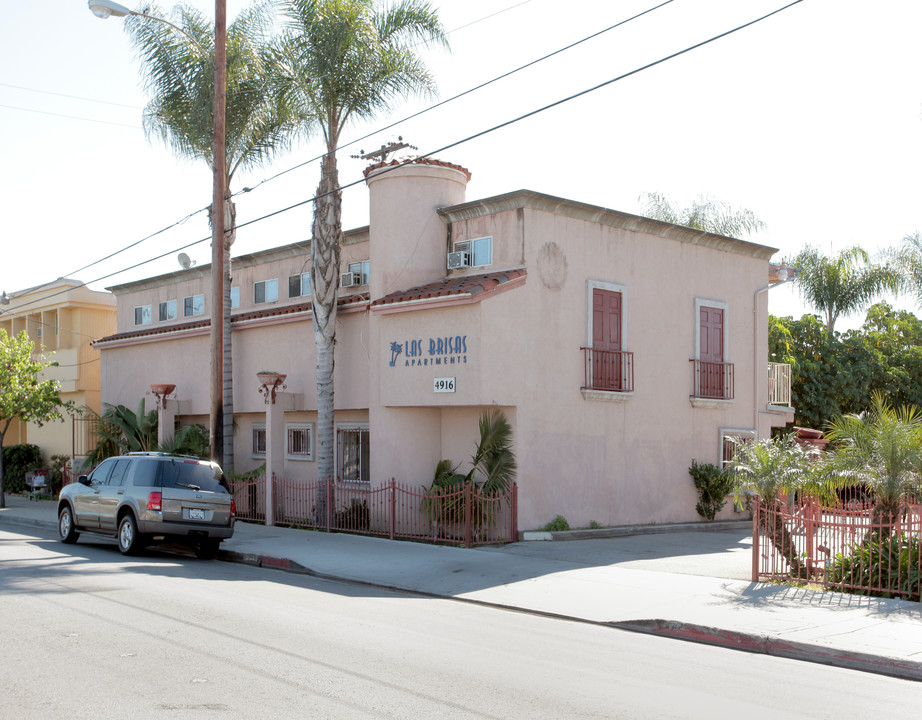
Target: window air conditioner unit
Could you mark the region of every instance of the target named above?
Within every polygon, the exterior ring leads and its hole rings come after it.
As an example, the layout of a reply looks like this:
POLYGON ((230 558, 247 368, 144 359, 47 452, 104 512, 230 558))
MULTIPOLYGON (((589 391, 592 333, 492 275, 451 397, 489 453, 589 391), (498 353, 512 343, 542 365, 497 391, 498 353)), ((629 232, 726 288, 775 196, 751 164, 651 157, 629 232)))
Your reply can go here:
POLYGON ((340 286, 344 288, 353 287, 361 285, 361 274, 354 272, 347 272, 341 274, 340 286))
POLYGON ((461 251, 448 253, 447 258, 447 266, 449 270, 454 269, 471 267, 471 257, 469 252, 461 251))

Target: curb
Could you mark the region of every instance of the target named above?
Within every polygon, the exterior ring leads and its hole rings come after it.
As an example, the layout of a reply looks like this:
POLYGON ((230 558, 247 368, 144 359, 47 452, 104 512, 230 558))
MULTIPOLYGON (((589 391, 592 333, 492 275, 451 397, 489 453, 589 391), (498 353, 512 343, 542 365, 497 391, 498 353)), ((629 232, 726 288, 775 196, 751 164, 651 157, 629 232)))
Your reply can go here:
POLYGON ((217 559, 315 577, 321 579, 343 582, 445 600, 573 622, 602 626, 620 630, 708 645, 739 651, 813 663, 922 682, 922 662, 903 661, 864 653, 848 652, 805 643, 784 640, 762 634, 741 632, 665 619, 650 619, 631 621, 605 622, 511 605, 441 594, 320 573, 291 560, 274 556, 221 550, 217 559))
MULTIPOLYGON (((922 682, 922 662, 906 661, 864 653, 843 651, 811 644, 789 641, 761 634, 741 632, 665 619, 648 619, 631 621, 601 622, 568 615, 538 611, 526 608, 440 594, 359 580, 317 572, 291 559, 277 556, 221 549, 215 559, 227 562, 309 576, 321 579, 379 588, 396 592, 411 593, 415 595, 464 603, 562 620, 602 626, 627 631, 709 645, 740 651, 814 663, 915 681, 922 682)), ((0 514, 0 524, 16 525, 57 531, 56 523, 45 520, 0 514)))
POLYGON ((652 619, 644 620, 606 623, 612 627, 628 631, 676 639, 748 652, 889 676, 905 680, 922 681, 922 662, 905 661, 863 653, 843 651, 811 644, 784 640, 766 635, 740 632, 676 621, 652 619))

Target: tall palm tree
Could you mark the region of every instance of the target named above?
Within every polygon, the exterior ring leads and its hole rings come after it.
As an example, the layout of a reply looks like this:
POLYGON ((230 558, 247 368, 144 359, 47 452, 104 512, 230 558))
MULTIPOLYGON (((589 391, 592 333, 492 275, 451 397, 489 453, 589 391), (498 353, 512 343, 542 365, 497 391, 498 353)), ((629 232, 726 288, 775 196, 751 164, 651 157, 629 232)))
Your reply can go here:
POLYGON ((746 491, 755 493, 766 510, 759 515, 761 525, 771 543, 778 550, 788 563, 792 573, 798 577, 807 577, 808 569, 801 559, 792 536, 785 524, 783 514, 777 511, 785 496, 800 492, 823 494, 819 473, 814 471, 807 452, 796 442, 792 434, 783 437, 755 442, 739 442, 735 456, 727 466, 735 481, 735 501, 739 504, 741 494, 746 491))
POLYGON ((745 208, 735 209, 728 204, 705 195, 697 197, 688 207, 680 207, 662 193, 648 192, 642 194, 640 198, 642 205, 641 211, 646 217, 709 232, 737 238, 765 229, 765 223, 757 217, 753 211, 745 208))
POLYGON ((415 49, 420 44, 447 45, 447 38, 435 11, 423 0, 401 0, 389 8, 378 8, 374 0, 281 0, 280 4, 289 26, 277 46, 277 58, 283 69, 284 82, 281 88, 285 101, 298 108, 307 133, 320 132, 326 147, 314 204, 311 247, 311 282, 313 323, 316 352, 318 477, 323 481, 334 477, 334 357, 341 237, 341 203, 336 154, 342 131, 351 121, 368 120, 389 109, 395 100, 415 94, 434 93, 434 81, 415 49))
POLYGON ((828 462, 838 473, 841 484, 863 483, 869 488, 873 497, 872 526, 887 536, 899 517, 902 505, 908 499, 918 499, 922 493, 922 416, 915 407, 908 406, 896 409, 889 405, 881 393, 875 391, 870 412, 839 417, 831 423, 827 436, 837 445, 828 462))
MULTIPOLYGON (((269 52, 272 17, 268 3, 262 2, 242 11, 227 29, 226 133, 225 218, 225 297, 219 300, 223 304, 224 340, 223 356, 224 378, 222 418, 224 452, 222 462, 226 471, 233 471, 233 420, 230 303, 230 245, 234 242, 236 230, 236 209, 228 191, 236 170, 257 166, 288 146, 295 124, 272 92, 270 76, 273 66, 269 52)), ((213 167, 214 31, 213 22, 193 7, 178 6, 176 27, 135 15, 127 19, 126 30, 141 59, 145 86, 152 97, 144 112, 144 127, 148 137, 157 137, 173 148, 177 155, 201 160, 213 167)), ((152 3, 139 10, 145 15, 165 18, 162 10, 152 3)))
POLYGON ((901 247, 889 253, 903 274, 906 287, 915 294, 918 303, 922 306, 922 232, 917 231, 904 237, 901 247))
POLYGON ((798 269, 795 283, 803 299, 811 306, 823 314, 827 331, 832 334, 838 317, 849 315, 865 307, 877 296, 886 291, 899 292, 903 283, 900 273, 888 264, 874 264, 865 250, 858 246, 844 249, 831 258, 823 255, 814 247, 806 246, 791 263, 798 269))

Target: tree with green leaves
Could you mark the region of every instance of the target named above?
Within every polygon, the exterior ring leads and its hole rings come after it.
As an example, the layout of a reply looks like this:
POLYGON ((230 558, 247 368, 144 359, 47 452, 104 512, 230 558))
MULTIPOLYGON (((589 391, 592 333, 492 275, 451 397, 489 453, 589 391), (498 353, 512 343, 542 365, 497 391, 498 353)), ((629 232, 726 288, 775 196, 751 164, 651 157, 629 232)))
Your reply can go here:
POLYGON ((872 524, 880 527, 882 536, 888 535, 899 518, 903 503, 909 499, 918 500, 922 497, 922 416, 914 405, 895 408, 886 401, 882 393, 875 392, 870 410, 866 413, 845 415, 834 420, 827 435, 835 445, 835 450, 828 457, 827 462, 834 471, 838 486, 842 487, 861 483, 870 489, 874 501, 872 524))
MULTIPOLYGON (((242 11, 227 28, 226 41, 227 72, 225 123, 226 166, 225 187, 225 298, 211 300, 223 304, 224 340, 223 359, 224 371, 223 416, 219 426, 223 428, 223 457, 217 458, 229 472, 233 469, 233 418, 230 307, 230 248, 236 234, 236 209, 228 191, 237 170, 258 166, 289 146, 295 126, 291 117, 270 90, 273 65, 268 49, 271 41, 272 15, 270 6, 263 1, 242 11)), ((203 13, 189 6, 178 6, 175 27, 152 19, 135 15, 126 19, 126 30, 141 60, 145 86, 151 98, 144 112, 143 124, 148 137, 156 137, 168 144, 178 156, 200 160, 213 168, 214 150, 214 24, 203 13)), ((164 12, 151 2, 139 10, 145 15, 164 18, 164 12)))
MULTIPOLYGON (((23 423, 34 423, 39 426, 51 421, 63 420, 63 412, 72 410, 71 403, 60 400, 58 383, 52 379, 40 380, 39 376, 46 367, 53 367, 57 363, 47 363, 33 356, 34 345, 24 330, 11 338, 4 329, 0 329, 0 448, 14 418, 23 423)), ((0 509, 5 507, 2 454, 0 452, 0 509)))
MULTIPOLYGON (((318 406, 317 431, 317 476, 324 481, 334 476, 334 354, 342 231, 341 220, 342 193, 339 182, 336 153, 344 128, 351 122, 370 120, 389 110, 396 100, 415 94, 433 94, 434 81, 416 49, 424 44, 447 45, 447 37, 435 11, 425 0, 400 0, 390 7, 381 7, 373 0, 280 0, 280 6, 289 23, 277 46, 277 60, 282 68, 281 94, 285 102, 298 110, 307 134, 320 133, 327 150, 321 161, 321 177, 314 200, 311 246, 311 296, 316 358, 316 375, 318 406)), ((322 513, 325 500, 318 502, 318 513, 322 513)))
POLYGON ((131 452, 143 452, 156 450, 158 434, 158 413, 156 408, 146 412, 145 399, 141 398, 136 412, 123 405, 106 404, 102 414, 98 416, 97 434, 97 446, 87 457, 86 462, 90 465, 96 465, 108 457, 131 452))
POLYGON ((889 252, 889 256, 902 273, 905 287, 915 295, 918 304, 922 307, 922 232, 917 231, 905 236, 900 247, 889 252))
POLYGON ((803 299, 823 316, 827 332, 832 334, 838 319, 864 309, 874 298, 887 291, 898 293, 904 285, 902 275, 893 265, 885 263, 873 263, 868 253, 859 246, 849 247, 832 256, 824 255, 814 247, 806 246, 790 264, 797 268, 794 283, 803 299))
POLYGON ((711 198, 706 195, 698 196, 688 207, 681 207, 661 193, 649 192, 641 195, 642 213, 646 217, 730 237, 739 238, 765 229, 765 223, 757 217, 753 211, 748 209, 737 209, 722 201, 711 198))
POLYGON ((739 504, 743 493, 750 492, 758 496, 766 511, 759 515, 761 527, 772 544, 787 561, 792 573, 797 577, 807 577, 807 568, 802 561, 790 532, 784 523, 784 514, 777 511, 784 497, 800 491, 822 496, 826 491, 820 474, 816 472, 807 451, 795 441, 793 434, 756 442, 738 442, 734 459, 728 464, 728 471, 733 475, 735 501, 739 504))

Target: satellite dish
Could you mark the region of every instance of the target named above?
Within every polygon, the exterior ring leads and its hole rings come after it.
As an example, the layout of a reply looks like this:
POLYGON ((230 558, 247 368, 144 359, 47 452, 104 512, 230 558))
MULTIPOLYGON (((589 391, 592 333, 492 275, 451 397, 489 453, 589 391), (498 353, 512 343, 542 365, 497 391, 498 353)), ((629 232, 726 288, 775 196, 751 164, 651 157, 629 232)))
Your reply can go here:
POLYGON ((183 252, 178 254, 177 259, 179 263, 183 269, 189 269, 194 263, 189 256, 189 255, 183 252))

